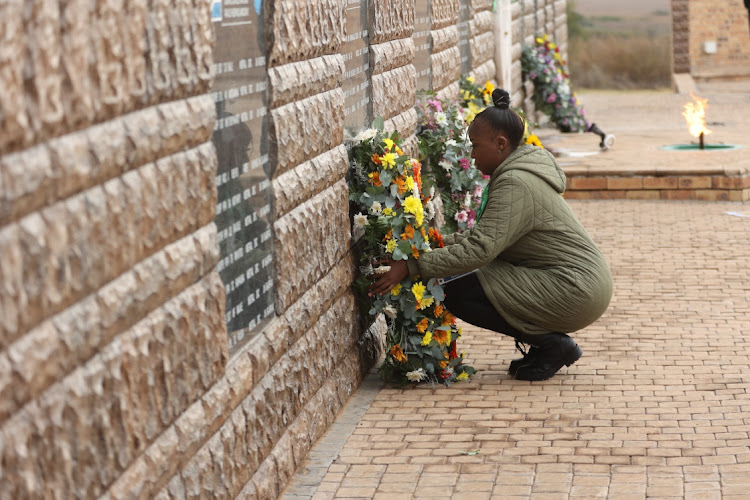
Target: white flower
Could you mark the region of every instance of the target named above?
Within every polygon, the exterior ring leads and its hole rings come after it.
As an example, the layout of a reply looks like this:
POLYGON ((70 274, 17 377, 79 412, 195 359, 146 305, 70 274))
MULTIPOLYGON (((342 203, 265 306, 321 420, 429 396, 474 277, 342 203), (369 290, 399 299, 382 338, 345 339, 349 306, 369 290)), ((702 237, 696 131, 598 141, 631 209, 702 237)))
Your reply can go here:
POLYGON ((426 203, 427 215, 427 220, 431 220, 435 217, 436 213, 435 206, 434 208, 434 204, 431 200, 426 203))
POLYGON ((447 118, 444 112, 437 112, 435 115, 436 120, 439 125, 446 125, 448 122, 447 118))
POLYGON ((434 199, 435 193, 435 188, 433 185, 430 189, 429 194, 430 198, 433 199, 434 199))
POLYGON ((445 142, 446 146, 456 147, 458 144, 454 139, 450 139, 445 142))
POLYGON ((367 216, 361 213, 354 215, 354 221, 355 227, 362 228, 366 227, 368 224, 368 220, 367 216))
POLYGON ((390 318, 395 319, 397 315, 397 311, 392 305, 388 304, 383 308, 383 310, 384 314, 390 318))
POLYGON ((439 161, 439 166, 443 168, 446 172, 450 172, 452 170, 453 166, 451 163, 444 159, 439 161))
POLYGON ((421 198, 421 197, 418 184, 415 182, 412 189, 412 195, 416 198, 418 199, 421 198))
POLYGON ((391 270, 391 266, 388 266, 382 265, 374 269, 374 273, 380 275, 380 274, 384 274, 391 270))
POLYGON ((380 215, 382 211, 382 206, 380 202, 374 201, 370 208, 370 213, 376 215, 380 215))
POLYGON ((462 211, 456 213, 455 217, 455 221, 463 223, 467 221, 468 219, 468 214, 467 212, 462 210, 462 211))
POLYGON ((355 141, 359 142, 374 138, 377 134, 377 130, 375 129, 369 128, 367 129, 362 131, 358 133, 355 137, 355 141))
POLYGON ((419 369, 411 371, 406 373, 407 379, 412 382, 419 382, 425 379, 427 375, 423 368, 419 368, 419 369))
POLYGON ((471 207, 472 197, 470 192, 466 192, 464 199, 464 206, 468 208, 470 208, 471 207))

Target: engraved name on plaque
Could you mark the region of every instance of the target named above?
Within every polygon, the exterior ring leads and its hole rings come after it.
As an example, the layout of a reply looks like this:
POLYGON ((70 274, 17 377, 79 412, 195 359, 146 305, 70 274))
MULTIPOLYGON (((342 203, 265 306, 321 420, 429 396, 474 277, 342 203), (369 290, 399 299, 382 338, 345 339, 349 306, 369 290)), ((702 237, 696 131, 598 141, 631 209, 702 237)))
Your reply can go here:
POLYGON ((342 84, 345 100, 344 116, 346 130, 355 135, 360 129, 368 126, 372 120, 371 115, 371 98, 369 56, 369 44, 367 14, 368 16, 367 0, 346 0, 345 7, 345 20, 344 41, 341 51, 343 55, 345 64, 345 73, 342 84))
POLYGON ((215 79, 212 94, 216 106, 217 120, 212 137, 218 156, 217 186, 218 198, 216 217, 220 255, 218 270, 226 288, 226 318, 230 349, 235 349, 251 338, 274 313, 271 202, 271 187, 267 148, 265 79, 266 73, 262 7, 262 0, 213 0, 211 13, 216 35, 214 54, 215 79))
POLYGON ((418 90, 429 90, 432 88, 431 83, 431 74, 430 55, 431 51, 430 40, 430 33, 431 25, 430 21, 429 0, 416 0, 415 5, 415 24, 412 36, 415 48, 414 66, 416 71, 418 90))

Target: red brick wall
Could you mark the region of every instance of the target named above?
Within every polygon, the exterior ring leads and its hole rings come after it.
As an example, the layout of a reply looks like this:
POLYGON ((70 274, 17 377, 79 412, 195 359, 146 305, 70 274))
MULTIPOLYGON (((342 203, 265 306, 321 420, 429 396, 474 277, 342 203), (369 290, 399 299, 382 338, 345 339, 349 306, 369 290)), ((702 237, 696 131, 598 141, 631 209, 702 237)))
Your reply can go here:
POLYGON ((741 0, 726 0, 721 2, 714 0, 689 0, 690 73, 696 78, 702 78, 750 76, 750 28, 748 22, 748 11, 741 0), (717 49, 715 54, 707 54, 703 48, 706 41, 715 41, 717 49))

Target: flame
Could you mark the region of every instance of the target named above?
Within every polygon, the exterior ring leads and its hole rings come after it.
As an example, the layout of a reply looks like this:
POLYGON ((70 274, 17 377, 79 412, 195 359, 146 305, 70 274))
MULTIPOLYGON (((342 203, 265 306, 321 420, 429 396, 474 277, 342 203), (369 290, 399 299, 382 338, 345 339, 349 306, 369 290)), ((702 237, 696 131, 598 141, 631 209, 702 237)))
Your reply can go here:
POLYGON ((684 105, 684 110, 682 114, 685 118, 689 127, 689 131, 692 136, 697 138, 702 134, 706 135, 712 132, 706 128, 705 121, 705 111, 708 107, 708 99, 697 97, 691 93, 694 102, 689 102, 684 105))

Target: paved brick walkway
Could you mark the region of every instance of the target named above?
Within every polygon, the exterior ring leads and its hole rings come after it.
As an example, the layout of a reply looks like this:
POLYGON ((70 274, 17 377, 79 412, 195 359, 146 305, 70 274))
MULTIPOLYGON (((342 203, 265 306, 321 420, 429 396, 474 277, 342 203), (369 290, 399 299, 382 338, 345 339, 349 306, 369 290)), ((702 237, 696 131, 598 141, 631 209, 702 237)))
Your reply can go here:
POLYGON ((392 500, 418 498, 487 499, 641 499, 645 498, 750 499, 750 219, 726 214, 730 211, 750 214, 750 204, 613 200, 569 202, 610 261, 615 281, 615 293, 609 310, 599 322, 573 335, 585 352, 581 360, 549 381, 530 383, 511 379, 505 370, 515 354, 511 338, 468 326, 459 347, 479 372, 471 381, 449 387, 371 388, 372 403, 322 471, 304 492, 296 482, 286 492, 285 499, 374 498, 392 500))

